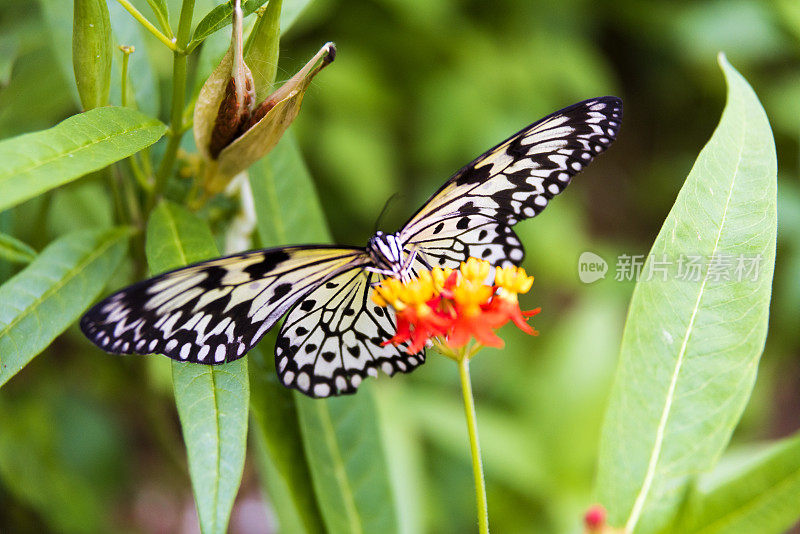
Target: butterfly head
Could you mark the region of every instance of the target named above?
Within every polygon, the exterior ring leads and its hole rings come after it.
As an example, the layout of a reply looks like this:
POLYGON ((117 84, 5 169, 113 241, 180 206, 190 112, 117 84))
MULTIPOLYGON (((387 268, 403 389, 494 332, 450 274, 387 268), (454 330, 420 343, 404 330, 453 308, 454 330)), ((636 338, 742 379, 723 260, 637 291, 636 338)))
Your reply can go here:
POLYGON ((407 279, 412 275, 411 267, 415 254, 407 254, 404 250, 404 246, 398 234, 388 234, 378 231, 369 241, 367 245, 367 251, 375 266, 369 270, 388 276, 400 279, 407 279))

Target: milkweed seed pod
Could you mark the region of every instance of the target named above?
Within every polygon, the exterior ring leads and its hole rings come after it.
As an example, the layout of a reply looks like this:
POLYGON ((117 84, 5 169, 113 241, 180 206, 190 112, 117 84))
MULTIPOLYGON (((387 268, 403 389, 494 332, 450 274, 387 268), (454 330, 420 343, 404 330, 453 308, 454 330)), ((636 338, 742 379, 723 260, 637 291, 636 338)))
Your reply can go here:
MULTIPOLYGON (((223 190, 235 175, 241 172, 272 150, 299 112, 303 97, 314 76, 335 58, 335 45, 327 42, 319 51, 298 73, 276 90, 257 103, 257 95, 266 93, 267 80, 260 71, 255 79, 245 60, 242 32, 242 10, 238 1, 233 11, 233 27, 231 47, 201 89, 194 112, 194 132, 196 144, 205 161, 204 188, 207 195, 213 195, 223 190)), ((256 29, 261 25, 273 31, 263 31, 265 39, 277 39, 277 22, 262 19, 256 29)), ((278 9, 268 10, 263 17, 278 17, 278 9)), ((251 41, 248 48, 259 50, 263 44, 251 41)), ((276 43, 272 47, 277 51, 276 43)))

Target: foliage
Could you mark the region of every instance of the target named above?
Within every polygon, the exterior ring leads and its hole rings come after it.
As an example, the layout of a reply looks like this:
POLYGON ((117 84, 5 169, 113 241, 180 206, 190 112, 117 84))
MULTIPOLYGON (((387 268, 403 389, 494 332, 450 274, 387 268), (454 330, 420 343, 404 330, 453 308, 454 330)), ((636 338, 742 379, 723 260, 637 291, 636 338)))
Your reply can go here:
POLYGON ((467 436, 451 362, 434 357, 411 375, 365 383, 355 397, 310 400, 277 383, 269 334, 245 359, 218 367, 172 364, 159 357, 115 357, 94 349, 72 325, 99 296, 154 273, 251 243, 253 247, 320 242, 365 243, 385 199, 399 191, 379 227, 395 229, 456 169, 499 140, 546 113, 587 97, 617 93, 627 111, 618 141, 548 211, 516 227, 529 254, 523 267, 536 276, 535 295, 521 298, 523 310, 541 304, 535 339, 505 328, 506 349, 490 349, 472 364, 492 529, 498 532, 575 532, 593 501, 607 507, 609 525, 637 532, 782 532, 799 519, 797 430, 800 339, 795 328, 800 301, 800 187, 797 182, 800 20, 792 2, 761 3, 754 0, 601 4, 581 1, 555 4, 509 0, 489 4, 380 0, 372 3, 295 0, 244 1, 246 49, 261 101, 271 93, 270 82, 287 80, 326 40, 337 41, 338 60, 314 80, 290 132, 226 192, 187 212, 201 173, 190 125, 196 96, 229 47, 231 3, 208 0, 84 1, 0 0, 0 332, 0 531, 179 531, 192 516, 204 532, 353 532, 467 532, 475 529, 467 436), (762 255, 756 282, 702 278, 702 282, 624 279, 616 262, 620 255, 649 257, 644 273, 663 255, 762 255), (605 280, 581 285, 576 268, 583 251, 593 251, 609 263, 605 280), (722 119, 723 86, 713 58, 720 49, 728 93, 722 119), (123 55, 117 45, 134 45, 123 77, 123 55))
POLYGON ((700 154, 654 244, 642 272, 649 273, 662 258, 697 255, 722 261, 758 258, 758 272, 739 277, 722 276, 710 266, 695 280, 675 270, 640 280, 634 292, 622 340, 620 361, 604 428, 599 462, 598 499, 612 510, 611 522, 639 532, 657 532, 673 517, 693 474, 711 469, 724 450, 749 398, 766 337, 777 227, 775 150, 766 116, 747 82, 720 56, 729 84, 728 103, 716 132, 700 154))

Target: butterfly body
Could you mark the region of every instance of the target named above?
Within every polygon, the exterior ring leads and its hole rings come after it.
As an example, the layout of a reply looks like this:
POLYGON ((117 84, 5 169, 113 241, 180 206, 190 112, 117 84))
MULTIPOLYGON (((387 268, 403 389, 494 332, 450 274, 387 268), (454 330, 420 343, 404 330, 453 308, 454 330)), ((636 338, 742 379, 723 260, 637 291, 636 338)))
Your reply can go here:
POLYGON ((425 361, 424 351, 410 355, 404 346, 383 345, 395 332, 393 312, 374 305, 370 298, 371 289, 383 276, 407 280, 419 270, 438 266, 455 267, 472 255, 498 266, 521 263, 524 250, 511 226, 541 212, 593 158, 612 144, 620 125, 623 103, 616 97, 601 97, 574 104, 526 127, 459 170, 395 233, 376 232, 365 248, 323 245, 303 245, 252 251, 203 262, 163 274, 121 290, 93 307, 81 319, 82 332, 99 347, 111 353, 160 353, 181 361, 216 365, 242 357, 285 315, 275 347, 276 371, 284 384, 315 398, 354 392, 365 376, 409 372, 425 361))
POLYGON ((368 241, 366 251, 374 265, 366 269, 384 276, 390 276, 405 281, 409 280, 414 275, 412 267, 417 257, 417 250, 407 250, 400 234, 389 234, 379 231, 368 241))

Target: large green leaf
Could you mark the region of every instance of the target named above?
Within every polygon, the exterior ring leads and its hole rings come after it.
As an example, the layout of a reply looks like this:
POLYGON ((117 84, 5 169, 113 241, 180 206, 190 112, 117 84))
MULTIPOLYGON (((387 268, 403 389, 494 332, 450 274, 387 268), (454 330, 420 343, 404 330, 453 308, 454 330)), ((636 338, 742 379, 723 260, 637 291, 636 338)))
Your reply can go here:
POLYGON ((5 383, 34 357, 44 350, 50 343, 79 317, 98 295, 113 274, 124 254, 129 230, 117 228, 103 231, 92 230, 75 232, 59 239, 44 249, 31 264, 0 287, 0 377, 0 385, 5 383))
POLYGON ((762 451, 748 451, 748 455, 738 454, 729 459, 724 457, 716 469, 699 480, 697 487, 692 493, 680 521, 670 529, 674 532, 712 534, 746 534, 754 532, 764 534, 784 532, 800 519, 800 435, 772 444, 762 451))
POLYGON ((129 108, 101 107, 70 117, 52 128, 42 131, 23 135, 0 142, 0 211, 125 158, 154 143, 164 135, 166 127, 160 122, 129 108))
POLYGON ((398 532, 398 523, 385 454, 378 423, 378 414, 372 389, 374 383, 361 384, 357 395, 318 400, 295 394, 307 454, 319 505, 323 513, 328 532, 345 534, 378 532, 387 533, 398 532))
POLYGON ((720 124, 698 158, 660 232, 634 292, 623 336, 620 362, 603 431, 598 480, 599 501, 609 508, 610 524, 625 525, 628 532, 653 532, 672 519, 691 475, 711 468, 723 451, 751 393, 766 335, 776 240, 776 155, 770 127, 759 101, 747 82, 720 56, 720 63, 728 84, 728 100, 720 124), (687 268, 692 256, 701 258, 700 270, 695 273, 687 268), (655 269, 654 260, 666 259, 666 273, 655 269), (757 267, 754 272, 737 272, 741 260, 745 267, 757 267))
MULTIPOLYGON (((258 467, 267 493, 273 502, 282 532, 325 532, 325 526, 317 503, 311 472, 306 457, 295 394, 279 382, 271 356, 276 335, 270 333, 261 343, 251 358, 252 371, 251 376, 253 396, 251 401, 258 467)), ((321 213, 313 186, 291 135, 285 137, 268 156, 258 161, 249 170, 249 179, 254 196, 260 240, 265 247, 287 244, 301 232, 308 232, 309 240, 323 242, 329 239, 324 219, 313 219, 321 213), (280 185, 294 192, 283 195, 277 205, 285 210, 275 211, 275 190, 280 185), (309 225, 293 217, 303 212, 311 217, 309 225)))
POLYGON ((323 243, 330 240, 323 212, 317 196, 315 187, 305 166, 293 135, 289 131, 271 153, 250 167, 249 174, 256 209, 258 234, 266 247, 287 244, 323 243))
MULTIPOLYGON (((204 533, 225 532, 233 505, 241 480, 245 458, 249 391, 247 357, 226 364, 211 366, 173 361, 173 380, 176 402, 187 448, 189 467, 201 528, 204 533)), ((180 206, 164 201, 155 209, 148 223, 146 247, 148 261, 153 274, 219 255, 212 235, 206 223, 180 206)))
MULTIPOLYGON (((292 419, 295 410, 299 418, 299 427, 317 500, 327 531, 333 533, 372 532, 396 532, 398 521, 376 407, 371 384, 363 384, 356 395, 326 400, 311 399, 296 392, 278 390, 274 393, 284 399, 293 399, 294 407, 284 400, 284 415, 266 414, 257 418, 260 408, 253 404, 254 421, 265 436, 282 430, 271 424, 270 418, 292 419)), ((285 136, 268 157, 250 167, 250 181, 255 199, 259 233, 264 247, 294 243, 330 241, 329 235, 312 182, 291 136, 285 136)), ((287 479, 296 477, 292 484, 287 484, 298 514, 307 507, 302 491, 307 491, 308 483, 303 470, 298 473, 291 456, 270 457, 275 467, 287 479)), ((271 365, 259 372, 268 373, 266 379, 278 383, 271 365)), ((300 443, 284 441, 282 447, 286 450, 301 447, 300 443)), ((274 436, 274 440, 298 439, 293 436, 274 436)))
POLYGON ((310 473, 303 448, 303 443, 294 396, 278 379, 271 354, 275 338, 274 334, 267 336, 260 345, 250 352, 251 408, 254 438, 256 445, 255 454, 267 493, 271 499, 278 518, 281 532, 320 534, 325 532, 324 524, 316 501, 310 473))

